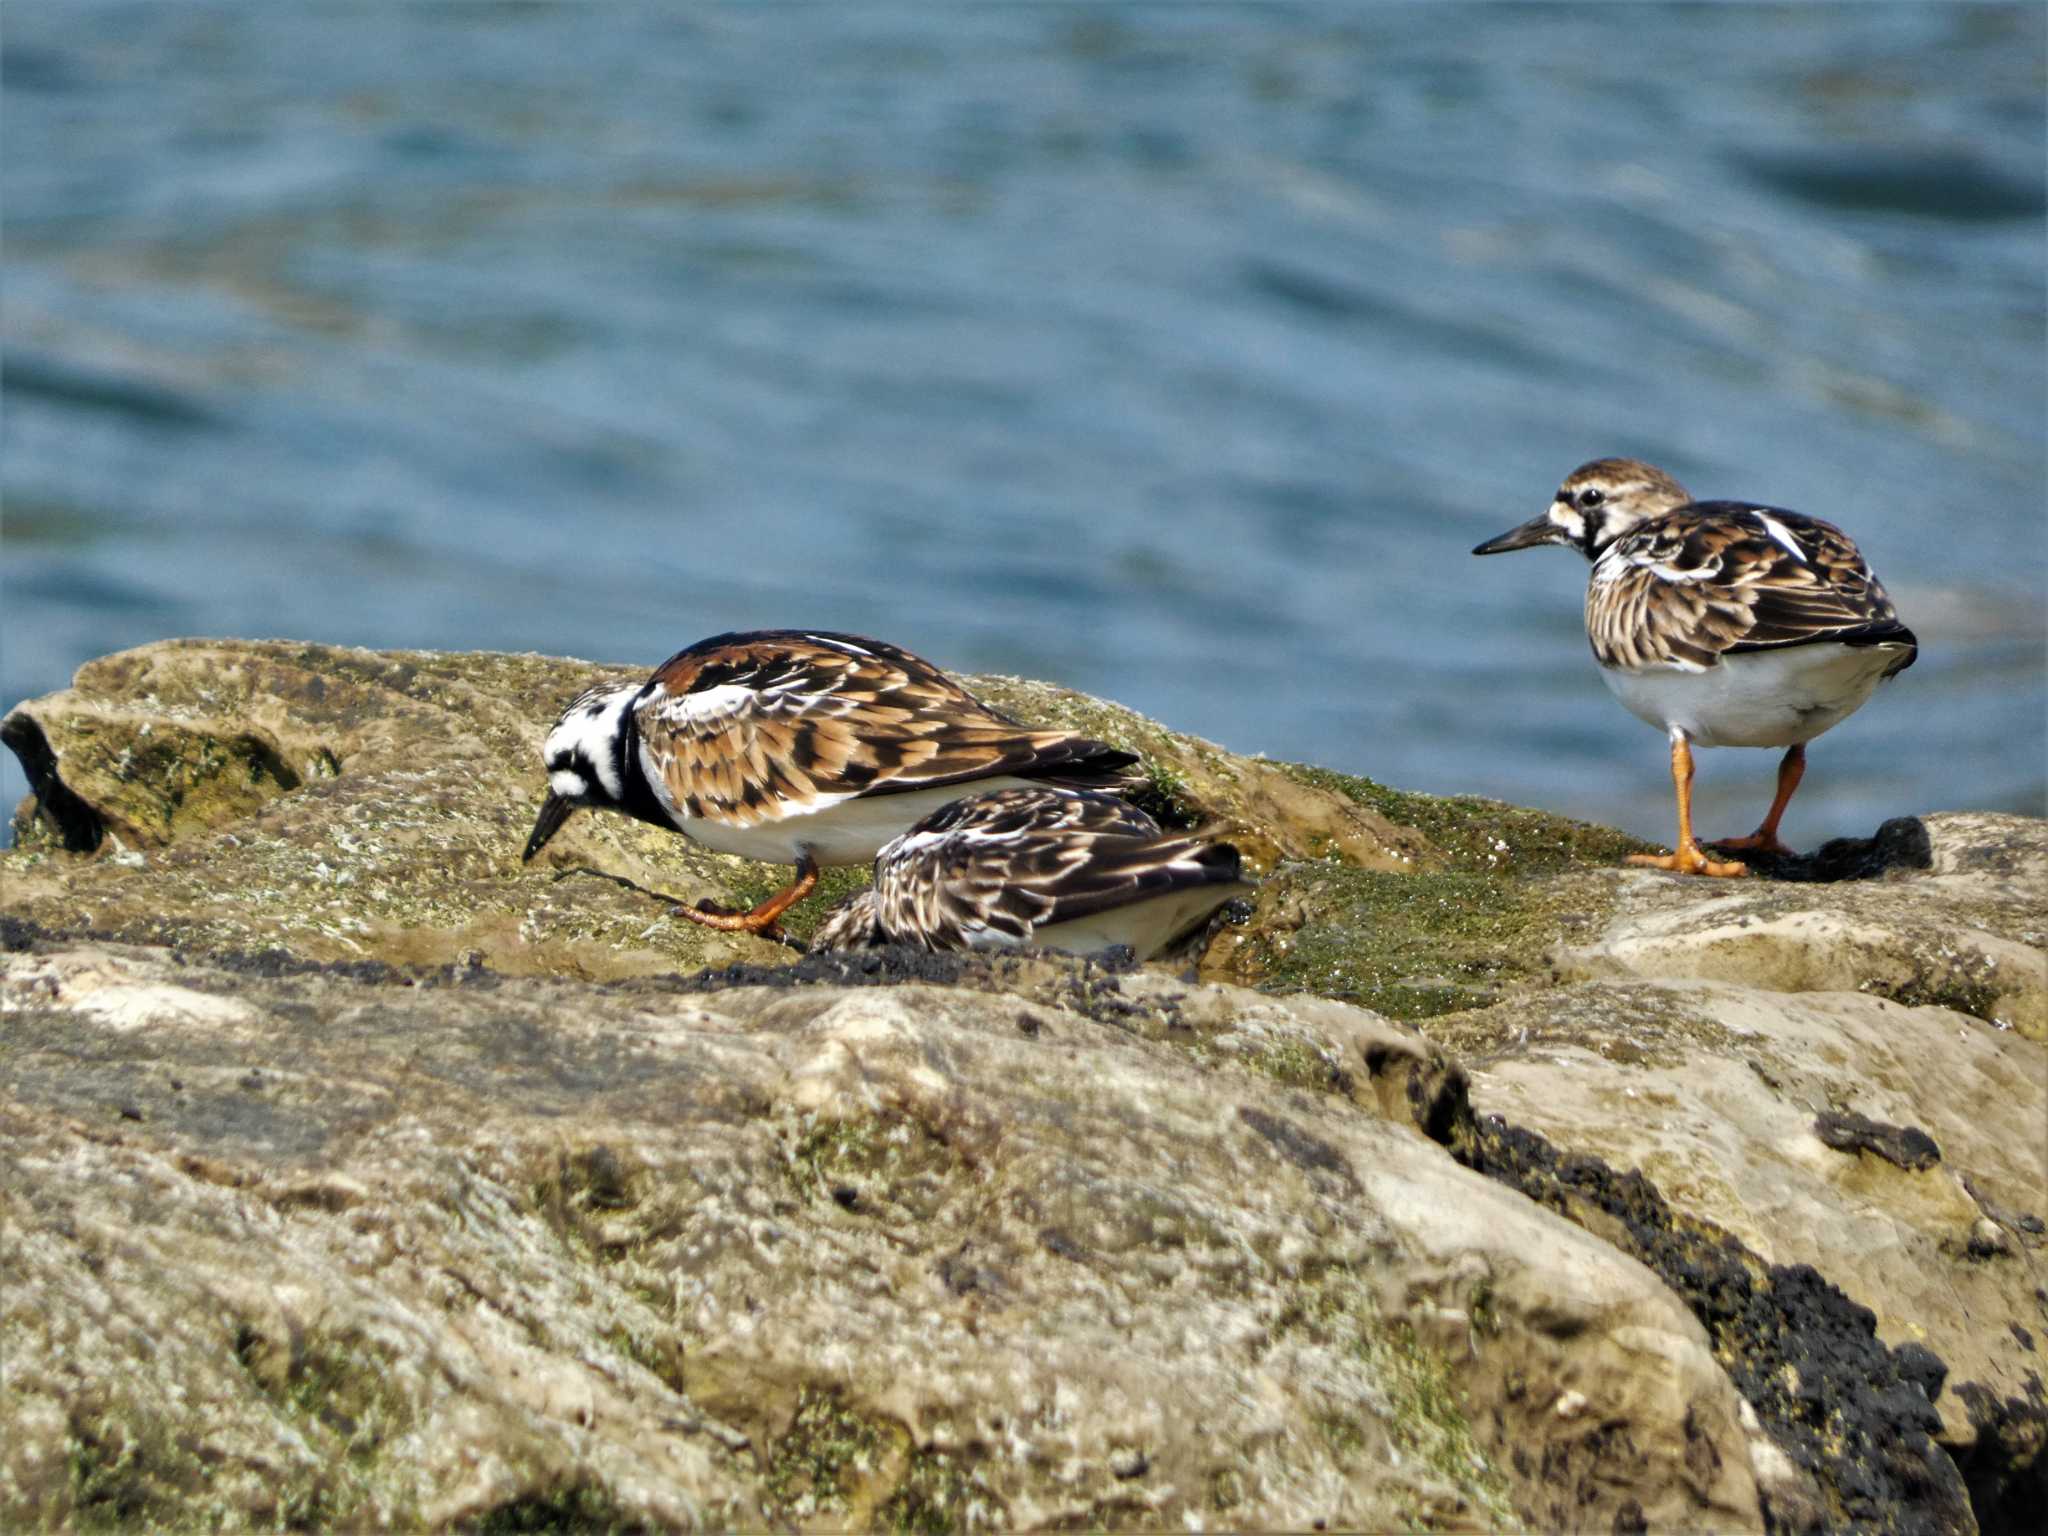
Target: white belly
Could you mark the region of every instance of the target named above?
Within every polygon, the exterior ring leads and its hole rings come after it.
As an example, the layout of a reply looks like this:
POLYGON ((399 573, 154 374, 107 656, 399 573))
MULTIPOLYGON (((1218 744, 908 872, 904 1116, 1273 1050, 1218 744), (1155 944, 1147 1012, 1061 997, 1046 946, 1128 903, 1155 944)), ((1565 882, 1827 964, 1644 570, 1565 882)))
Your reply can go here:
POLYGON ((816 812, 794 814, 748 827, 737 827, 703 818, 682 818, 680 827, 691 838, 715 850, 767 862, 797 864, 807 850, 823 868, 870 863, 882 846, 937 809, 968 794, 1027 785, 1024 779, 1006 776, 933 789, 845 799, 816 812))
POLYGON ((1673 668, 1601 669, 1606 684, 1633 714, 1664 731, 1678 729, 1697 745, 1771 747, 1808 742, 1834 726, 1865 703, 1903 647, 1882 645, 1861 647, 1822 643, 1731 655, 1705 671, 1687 672, 1673 668))
MULTIPOLYGON (((1248 894, 1253 887, 1243 883, 1205 885, 1167 893, 1072 921, 1050 925, 1034 931, 1030 944, 1077 955, 1097 954, 1119 945, 1129 946, 1140 960, 1152 959, 1202 923, 1230 899, 1248 894)), ((1008 947, 1012 941, 991 935, 976 947, 1008 947)))

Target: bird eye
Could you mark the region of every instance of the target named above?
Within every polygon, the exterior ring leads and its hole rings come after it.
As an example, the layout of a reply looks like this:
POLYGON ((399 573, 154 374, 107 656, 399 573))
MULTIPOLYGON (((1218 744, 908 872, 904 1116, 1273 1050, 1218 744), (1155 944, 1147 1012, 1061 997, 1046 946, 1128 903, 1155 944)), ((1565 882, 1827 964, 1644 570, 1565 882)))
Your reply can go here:
POLYGON ((1578 503, 1580 507, 1588 509, 1598 506, 1605 500, 1605 493, 1598 487, 1588 487, 1581 491, 1578 498, 1578 503))

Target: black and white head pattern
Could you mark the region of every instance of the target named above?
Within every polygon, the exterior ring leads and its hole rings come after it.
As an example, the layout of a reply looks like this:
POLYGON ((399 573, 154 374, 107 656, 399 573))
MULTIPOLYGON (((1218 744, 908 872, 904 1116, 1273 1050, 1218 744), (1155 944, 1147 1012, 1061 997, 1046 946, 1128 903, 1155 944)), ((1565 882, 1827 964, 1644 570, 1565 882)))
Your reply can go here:
POLYGON ((625 798, 625 757, 631 708, 643 690, 642 683, 613 683, 594 686, 577 697, 563 712, 547 738, 542 751, 551 793, 574 806, 616 806, 625 798))

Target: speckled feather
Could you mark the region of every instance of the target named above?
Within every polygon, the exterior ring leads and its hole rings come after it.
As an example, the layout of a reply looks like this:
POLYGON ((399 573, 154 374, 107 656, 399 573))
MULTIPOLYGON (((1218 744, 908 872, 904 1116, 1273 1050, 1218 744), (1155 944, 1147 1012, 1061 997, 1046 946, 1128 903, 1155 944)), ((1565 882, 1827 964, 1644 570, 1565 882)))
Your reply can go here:
POLYGON ((1643 521, 1608 544, 1597 558, 1586 598, 1586 627, 1595 656, 1603 666, 1708 668, 1727 655, 1827 641, 1856 645, 1903 642, 1908 648, 1889 676, 1912 663, 1913 636, 1898 621, 1892 602, 1849 536, 1829 523, 1788 511, 1741 502, 1689 503, 1643 521))
POLYGON ((819 929, 813 947, 846 948, 881 942, 907 943, 934 950, 1026 943, 1039 931, 1193 887, 1236 885, 1242 878, 1239 854, 1233 846, 1186 834, 1167 834, 1148 814, 1110 795, 1026 787, 969 796, 941 808, 882 849, 875 860, 875 885, 842 903, 819 929))
POLYGON ((893 645, 857 636, 801 631, 767 631, 711 637, 677 654, 654 672, 633 711, 644 760, 685 815, 742 827, 810 811, 852 797, 887 795, 1005 776, 1095 787, 1121 785, 1135 755, 1065 731, 1029 729, 989 708, 927 662, 893 645))

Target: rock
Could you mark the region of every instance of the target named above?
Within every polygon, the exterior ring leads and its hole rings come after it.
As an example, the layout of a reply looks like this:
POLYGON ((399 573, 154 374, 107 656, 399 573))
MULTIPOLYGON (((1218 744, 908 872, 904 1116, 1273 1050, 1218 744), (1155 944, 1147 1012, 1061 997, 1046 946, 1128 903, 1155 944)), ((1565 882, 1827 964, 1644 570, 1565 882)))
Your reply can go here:
POLYGON ((0 724, 40 793, 0 861, 0 1141, 28 1176, 0 1190, 0 1239, 33 1299, 0 1312, 0 1521, 483 1526, 1420 1524, 1962 1531, 2016 1525, 2048 1495, 2041 1373, 2043 911, 2048 830, 2025 817, 1908 816, 1731 885, 1619 868, 1622 834, 1490 801, 1414 795, 1323 770, 1238 757, 1095 699, 1008 678, 972 680, 992 704, 1144 752, 1153 813, 1230 836, 1266 877, 1250 921, 1214 932, 1190 975, 1037 956, 813 955, 668 919, 670 899, 752 902, 783 875, 616 817, 580 814, 533 867, 517 858, 542 787, 535 748, 560 703, 593 678, 636 672, 569 661, 192 640, 111 656, 0 724))
POLYGON ((147 948, 41 940, 4 958, 9 1288, 0 1521, 540 1527, 549 1524, 998 1526, 1093 1525, 1384 1528, 1400 1524, 1759 1527, 1741 1404, 1693 1317, 1651 1273, 1588 1233, 1456 1163, 1381 1106, 1376 1081, 1429 1065, 1419 1041, 1356 1010, 1036 959, 947 986, 589 984, 478 973, 410 984, 315 966, 229 971, 147 948), (1328 1069, 1314 1089, 1295 1085, 1305 1061, 1328 1069))
POLYGON ((1815 884, 1753 879, 1719 884, 1711 895, 1643 871, 1621 881, 1614 913, 1597 938, 1569 946, 1562 965, 1566 976, 1687 976, 1738 982, 1780 992, 1860 991, 1906 1003, 1947 1006, 2039 1041, 2048 1041, 2048 915, 2048 828, 2038 819, 1986 813, 1949 813, 1891 823, 1872 841, 1908 851, 1904 859, 1862 876, 1815 884))
POLYGON ((1996 1435, 1987 1443, 1984 1401, 2017 1405, 1996 1417, 2048 1424, 2039 1355, 2019 1341, 2042 1322, 2043 1235, 2017 1225, 2048 1202, 2048 1053, 2036 1042, 1942 1007, 1910 1007, 1855 992, 1776 994, 1721 981, 1584 982, 1529 994, 1512 1005, 1428 1020, 1428 1031, 1469 1064, 1472 1105, 1617 1169, 1639 1170, 1678 1214, 1728 1233, 1766 1266, 1810 1266, 1873 1314, 1878 1339, 1914 1355, 1906 1377, 1928 1383, 1927 1351, 1946 1367, 1949 1389, 1935 1398, 1943 1438, 1972 1482, 2041 1476, 2039 1462, 2008 1465, 1996 1435), (1991 1228, 2013 1246, 1988 1248, 1977 1237, 1994 1208, 2015 1224, 1991 1228))

